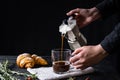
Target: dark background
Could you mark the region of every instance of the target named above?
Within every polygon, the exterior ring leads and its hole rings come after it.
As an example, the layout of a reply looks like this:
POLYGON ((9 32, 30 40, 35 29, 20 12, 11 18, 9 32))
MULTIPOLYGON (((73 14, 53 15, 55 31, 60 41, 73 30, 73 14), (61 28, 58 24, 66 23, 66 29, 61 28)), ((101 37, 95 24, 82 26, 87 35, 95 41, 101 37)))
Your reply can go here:
MULTIPOLYGON (((89 8, 94 6, 104 0, 49 0, 29 1, 23 0, 25 1, 17 0, 12 1, 8 0, 10 1, 2 2, 0 4, 1 4, 1 8, 0 13, 1 11, 0 26, 0 54, 2 55, 6 54, 7 55, 17 55, 26 52, 33 54, 33 53, 41 55, 50 55, 50 53, 51 49, 56 48, 60 48, 61 44, 61 37, 59 31, 59 27, 62 22, 62 20, 66 18, 66 13, 70 10, 78 7, 85 8, 89 8)), ((85 28, 81 29, 81 32, 84 34, 88 41, 88 44, 97 44, 103 40, 106 35, 114 28, 114 26, 118 21, 116 18, 117 15, 114 15, 106 19, 101 19, 92 23, 85 28)), ((64 48, 69 48, 67 41, 65 39, 64 44, 64 48)))

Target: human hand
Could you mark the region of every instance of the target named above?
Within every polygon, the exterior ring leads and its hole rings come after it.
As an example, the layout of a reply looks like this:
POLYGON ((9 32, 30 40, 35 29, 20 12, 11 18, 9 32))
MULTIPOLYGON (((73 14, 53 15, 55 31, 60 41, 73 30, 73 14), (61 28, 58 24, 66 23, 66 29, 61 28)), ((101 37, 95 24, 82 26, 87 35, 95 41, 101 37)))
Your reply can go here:
POLYGON ((93 7, 95 8, 85 9, 77 8, 72 10, 67 13, 67 17, 68 16, 76 15, 75 16, 74 18, 76 19, 77 25, 81 28, 87 25, 93 21, 97 19, 101 16, 98 10, 96 9, 98 8, 93 7))
POLYGON ((78 68, 83 69, 84 69, 95 64, 96 64, 101 61, 104 57, 108 55, 104 49, 103 49, 101 45, 98 45, 94 46, 84 46, 75 50, 72 54, 73 56, 74 54, 74 56, 70 58, 70 61, 74 67, 78 69, 78 68))

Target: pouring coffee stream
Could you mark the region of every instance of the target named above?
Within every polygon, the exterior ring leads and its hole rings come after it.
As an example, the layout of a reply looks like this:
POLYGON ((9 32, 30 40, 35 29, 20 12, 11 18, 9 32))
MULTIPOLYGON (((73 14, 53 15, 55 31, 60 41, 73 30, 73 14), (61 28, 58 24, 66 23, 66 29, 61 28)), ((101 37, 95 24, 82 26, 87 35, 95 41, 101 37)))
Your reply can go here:
POLYGON ((63 49, 64 47, 64 39, 65 35, 63 33, 61 36, 61 54, 60 54, 61 56, 60 60, 61 59, 62 62, 63 49))
MULTIPOLYGON (((66 34, 62 33, 64 34, 61 34, 61 58, 60 58, 62 62, 62 58, 64 46, 64 39, 66 34)), ((64 24, 68 24, 67 19, 64 19, 63 22, 64 24)))

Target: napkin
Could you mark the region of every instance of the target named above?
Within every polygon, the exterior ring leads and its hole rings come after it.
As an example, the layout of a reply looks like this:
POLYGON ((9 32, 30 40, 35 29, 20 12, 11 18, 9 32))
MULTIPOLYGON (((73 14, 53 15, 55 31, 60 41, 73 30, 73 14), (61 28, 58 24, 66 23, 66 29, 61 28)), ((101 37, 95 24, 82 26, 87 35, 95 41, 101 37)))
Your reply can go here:
POLYGON ((70 69, 70 71, 66 73, 62 74, 57 74, 53 72, 53 68, 51 67, 42 67, 38 68, 27 68, 27 71, 31 73, 32 74, 37 74, 35 75, 39 78, 37 79, 44 80, 50 80, 59 79, 66 78, 70 77, 77 76, 90 73, 94 72, 94 68, 93 67, 89 67, 83 70, 79 69, 73 69, 75 68, 70 69))

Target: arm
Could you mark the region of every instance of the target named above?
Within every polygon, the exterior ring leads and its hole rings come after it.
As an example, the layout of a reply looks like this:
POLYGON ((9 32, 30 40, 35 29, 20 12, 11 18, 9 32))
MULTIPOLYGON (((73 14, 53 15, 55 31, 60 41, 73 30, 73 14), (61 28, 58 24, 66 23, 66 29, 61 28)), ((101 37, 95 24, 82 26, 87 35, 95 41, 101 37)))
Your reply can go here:
POLYGON ((103 48, 109 53, 110 53, 110 54, 114 52, 112 51, 114 51, 120 47, 120 24, 118 24, 112 32, 107 36, 106 36, 104 40, 100 43, 103 48))
POLYGON ((106 17, 111 15, 115 13, 117 8, 116 4, 117 5, 119 5, 115 3, 118 3, 116 1, 118 0, 104 0, 104 1, 100 3, 97 5, 96 6, 96 7, 99 11, 102 16, 102 17, 106 17))

